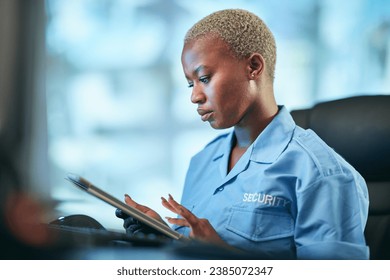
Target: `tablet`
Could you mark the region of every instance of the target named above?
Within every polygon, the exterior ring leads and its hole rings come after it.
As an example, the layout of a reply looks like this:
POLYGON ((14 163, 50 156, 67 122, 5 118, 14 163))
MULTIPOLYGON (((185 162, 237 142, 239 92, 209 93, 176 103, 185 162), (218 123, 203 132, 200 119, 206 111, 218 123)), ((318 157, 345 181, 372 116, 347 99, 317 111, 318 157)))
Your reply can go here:
POLYGON ((106 192, 94 185, 84 178, 80 176, 70 173, 65 179, 69 181, 84 191, 102 200, 116 208, 121 209, 125 213, 130 216, 136 219, 142 223, 153 228, 159 232, 173 239, 178 240, 189 240, 188 238, 170 228, 169 226, 149 216, 137 209, 125 203, 106 192))

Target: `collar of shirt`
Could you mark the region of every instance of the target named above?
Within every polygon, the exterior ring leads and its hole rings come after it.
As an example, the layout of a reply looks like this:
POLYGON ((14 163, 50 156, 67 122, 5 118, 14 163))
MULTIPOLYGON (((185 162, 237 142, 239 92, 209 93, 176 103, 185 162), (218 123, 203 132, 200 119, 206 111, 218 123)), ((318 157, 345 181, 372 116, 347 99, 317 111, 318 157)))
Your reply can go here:
POLYGON ((295 129, 296 125, 290 114, 284 106, 279 106, 279 112, 271 122, 262 132, 255 141, 252 146, 251 159, 253 161, 261 163, 273 163, 284 151, 291 140, 295 129))
MULTIPOLYGON (((284 106, 279 106, 279 111, 269 125, 264 129, 242 157, 240 160, 240 164, 237 164, 234 169, 244 169, 250 160, 260 163, 273 163, 283 152, 292 138, 296 125, 290 114, 284 106)), ((213 158, 214 161, 222 158, 221 167, 221 173, 226 175, 227 166, 233 140, 234 130, 229 133, 225 142, 220 147, 213 158)), ((236 173, 235 171, 230 173, 236 173)))

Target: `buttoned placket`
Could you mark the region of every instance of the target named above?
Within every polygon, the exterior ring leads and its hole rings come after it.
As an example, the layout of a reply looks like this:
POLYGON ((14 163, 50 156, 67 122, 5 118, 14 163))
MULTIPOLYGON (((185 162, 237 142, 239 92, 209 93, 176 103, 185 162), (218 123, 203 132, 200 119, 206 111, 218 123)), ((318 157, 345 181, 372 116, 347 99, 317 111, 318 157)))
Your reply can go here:
MULTIPOLYGON (((252 151, 253 147, 251 145, 238 161, 231 171, 227 174, 228 167, 231 148, 231 142, 232 141, 228 141, 229 145, 226 145, 223 156, 218 158, 219 162, 219 169, 221 176, 221 181, 216 188, 213 194, 214 195, 224 190, 227 183, 235 178, 247 168, 249 164, 252 151)), ((231 140, 233 136, 233 132, 229 136, 231 140)))

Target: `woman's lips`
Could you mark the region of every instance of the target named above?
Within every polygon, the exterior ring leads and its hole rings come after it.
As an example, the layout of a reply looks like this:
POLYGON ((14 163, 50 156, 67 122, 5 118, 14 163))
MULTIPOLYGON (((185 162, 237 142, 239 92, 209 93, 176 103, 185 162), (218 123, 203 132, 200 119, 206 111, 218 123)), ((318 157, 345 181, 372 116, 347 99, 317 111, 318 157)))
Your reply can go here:
POLYGON ((213 113, 212 111, 206 110, 199 108, 197 110, 198 113, 201 117, 202 121, 204 121, 204 122, 208 120, 209 120, 213 113))
POLYGON ((201 115, 202 122, 203 120, 204 122, 209 120, 211 116, 213 113, 214 112, 211 112, 207 113, 203 115, 201 115))

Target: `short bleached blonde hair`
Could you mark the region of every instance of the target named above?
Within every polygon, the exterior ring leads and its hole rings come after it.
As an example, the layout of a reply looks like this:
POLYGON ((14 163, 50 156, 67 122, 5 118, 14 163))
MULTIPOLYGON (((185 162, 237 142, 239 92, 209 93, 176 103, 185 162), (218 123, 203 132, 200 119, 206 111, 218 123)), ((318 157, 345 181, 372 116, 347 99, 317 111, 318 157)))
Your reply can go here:
POLYGON ((256 15, 248 11, 240 9, 227 9, 215 12, 205 17, 193 25, 187 32, 184 39, 184 45, 195 39, 208 35, 216 35, 226 42, 235 57, 240 59, 247 58, 254 53, 258 53, 262 55, 265 61, 268 73, 273 80, 275 75, 276 53, 276 44, 273 34, 263 21, 256 15))

